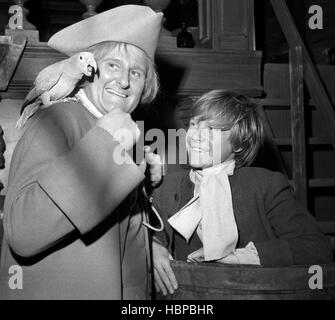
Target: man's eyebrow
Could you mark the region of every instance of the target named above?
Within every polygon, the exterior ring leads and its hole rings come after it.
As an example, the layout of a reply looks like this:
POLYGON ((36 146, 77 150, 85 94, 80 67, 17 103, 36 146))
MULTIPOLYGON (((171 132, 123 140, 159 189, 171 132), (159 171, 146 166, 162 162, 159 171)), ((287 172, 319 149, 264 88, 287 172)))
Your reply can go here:
POLYGON ((108 61, 109 60, 121 63, 123 61, 119 58, 115 57, 107 57, 109 56, 105 57, 104 61, 108 61))
MULTIPOLYGON (((139 70, 145 74, 146 72, 146 68, 141 65, 136 63, 132 64, 132 62, 130 62, 130 69, 135 70, 139 70)), ((115 57, 107 57, 103 60, 106 61, 112 61, 117 62, 121 64, 124 64, 123 59, 115 57)))
POLYGON ((138 64, 133 64, 135 65, 131 65, 131 69, 134 70, 139 70, 145 74, 146 72, 146 70, 142 65, 138 64))

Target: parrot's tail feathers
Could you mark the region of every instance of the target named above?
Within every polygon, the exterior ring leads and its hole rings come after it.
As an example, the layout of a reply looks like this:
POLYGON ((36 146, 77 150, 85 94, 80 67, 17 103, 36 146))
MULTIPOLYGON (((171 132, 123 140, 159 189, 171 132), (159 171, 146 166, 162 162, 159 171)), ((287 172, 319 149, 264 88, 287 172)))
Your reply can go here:
POLYGON ((20 111, 20 114, 22 114, 27 105, 34 103, 39 96, 36 92, 36 88, 34 86, 29 92, 25 98, 25 99, 20 111))
POLYGON ((23 127, 25 125, 29 118, 33 116, 40 108, 40 102, 38 101, 26 106, 21 115, 15 126, 15 128, 19 129, 23 127))

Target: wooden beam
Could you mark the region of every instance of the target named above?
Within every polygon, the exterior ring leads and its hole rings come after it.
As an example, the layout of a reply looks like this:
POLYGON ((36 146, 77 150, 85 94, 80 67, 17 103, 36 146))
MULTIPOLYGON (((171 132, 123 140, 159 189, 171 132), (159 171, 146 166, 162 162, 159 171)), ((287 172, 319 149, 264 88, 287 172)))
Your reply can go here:
POLYGON ((318 72, 314 65, 294 22, 290 12, 284 0, 271 0, 272 5, 290 48, 294 48, 297 46, 301 46, 302 50, 304 65, 304 78, 310 94, 313 100, 317 103, 317 107, 322 112, 328 133, 332 141, 332 145, 335 147, 335 113, 327 92, 321 80, 318 72))
MULTIPOLYGON (((191 95, 199 95, 214 88, 223 88, 240 92, 253 97, 260 95, 262 91, 261 80, 261 52, 255 51, 232 51, 222 50, 175 48, 177 49, 158 48, 156 55, 156 61, 161 82, 161 87, 163 91, 184 96, 191 95)), ((48 47, 47 43, 31 44, 28 42, 16 71, 6 91, 0 94, 4 98, 24 98, 31 87, 36 76, 43 68, 51 64, 66 58, 66 56, 48 47)))
POLYGON ((306 166, 306 150, 305 127, 304 102, 303 73, 303 67, 302 48, 299 46, 290 49, 290 61, 289 65, 290 83, 291 127, 292 147, 293 167, 294 190, 297 199, 307 208, 307 189, 306 166))

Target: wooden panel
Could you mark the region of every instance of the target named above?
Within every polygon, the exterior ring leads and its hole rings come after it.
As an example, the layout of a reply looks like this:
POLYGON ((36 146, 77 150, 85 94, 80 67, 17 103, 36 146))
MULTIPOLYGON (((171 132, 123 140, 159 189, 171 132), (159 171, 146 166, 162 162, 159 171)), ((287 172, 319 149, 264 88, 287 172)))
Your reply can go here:
MULTIPOLYGON (((279 99, 283 99, 282 105, 289 105, 288 101, 289 101, 290 92, 289 85, 289 69, 288 64, 283 64, 265 63, 264 66, 264 91, 266 95, 266 98, 279 99)), ((334 104, 335 104, 335 66, 331 65, 318 65, 317 69, 320 74, 322 81, 327 89, 334 104)), ((281 104, 274 100, 273 103, 278 105, 281 104)), ((268 103, 264 103, 269 106, 271 102, 269 99, 268 103)), ((314 100, 311 104, 315 105, 314 100)))
MULTIPOLYGON (((158 50, 157 54, 159 59, 163 60, 183 73, 184 75, 181 80, 178 89, 178 93, 184 95, 196 95, 217 88, 222 88, 238 90, 250 96, 256 96, 260 94, 262 89, 260 83, 260 62, 261 54, 258 52, 236 51, 210 50, 200 49, 196 50, 192 49, 181 49, 177 50, 168 50, 162 51, 158 50)), ((173 68, 165 71, 165 75, 173 75, 173 68)))
MULTIPOLYGON (((158 66, 163 88, 172 93, 183 95, 196 95, 215 88, 224 88, 237 90, 250 96, 259 96, 262 90, 260 74, 261 52, 234 51, 230 51, 199 49, 168 49, 158 48, 156 61, 158 66)), ((19 65, 9 86, 7 92, 0 94, 4 98, 23 98, 32 84, 38 72, 43 68, 48 65, 65 58, 65 56, 48 47, 45 42, 37 45, 27 45, 19 65)))
POLYGON ((213 19, 212 23, 213 27, 213 48, 218 49, 231 49, 254 50, 254 17, 253 0, 247 0, 223 1, 213 1, 212 11, 213 19))
POLYGON ((230 3, 226 1, 219 1, 217 7, 220 9, 216 11, 218 11, 221 18, 221 30, 223 30, 225 34, 239 34, 247 36, 247 18, 246 5, 247 1, 243 0, 235 0, 234 2, 230 3))

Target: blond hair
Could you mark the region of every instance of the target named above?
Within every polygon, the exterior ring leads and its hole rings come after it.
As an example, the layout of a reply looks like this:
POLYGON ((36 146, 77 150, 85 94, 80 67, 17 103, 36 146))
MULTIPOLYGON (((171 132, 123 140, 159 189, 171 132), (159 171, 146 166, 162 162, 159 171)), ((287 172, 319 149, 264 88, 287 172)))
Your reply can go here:
POLYGON ((232 91, 227 91, 218 89, 206 93, 196 100, 192 108, 192 119, 199 121, 206 121, 209 127, 224 130, 231 130, 229 140, 232 145, 235 155, 236 167, 248 166, 254 161, 260 148, 263 144, 264 140, 264 126, 257 109, 257 105, 254 104, 245 96, 232 91))

